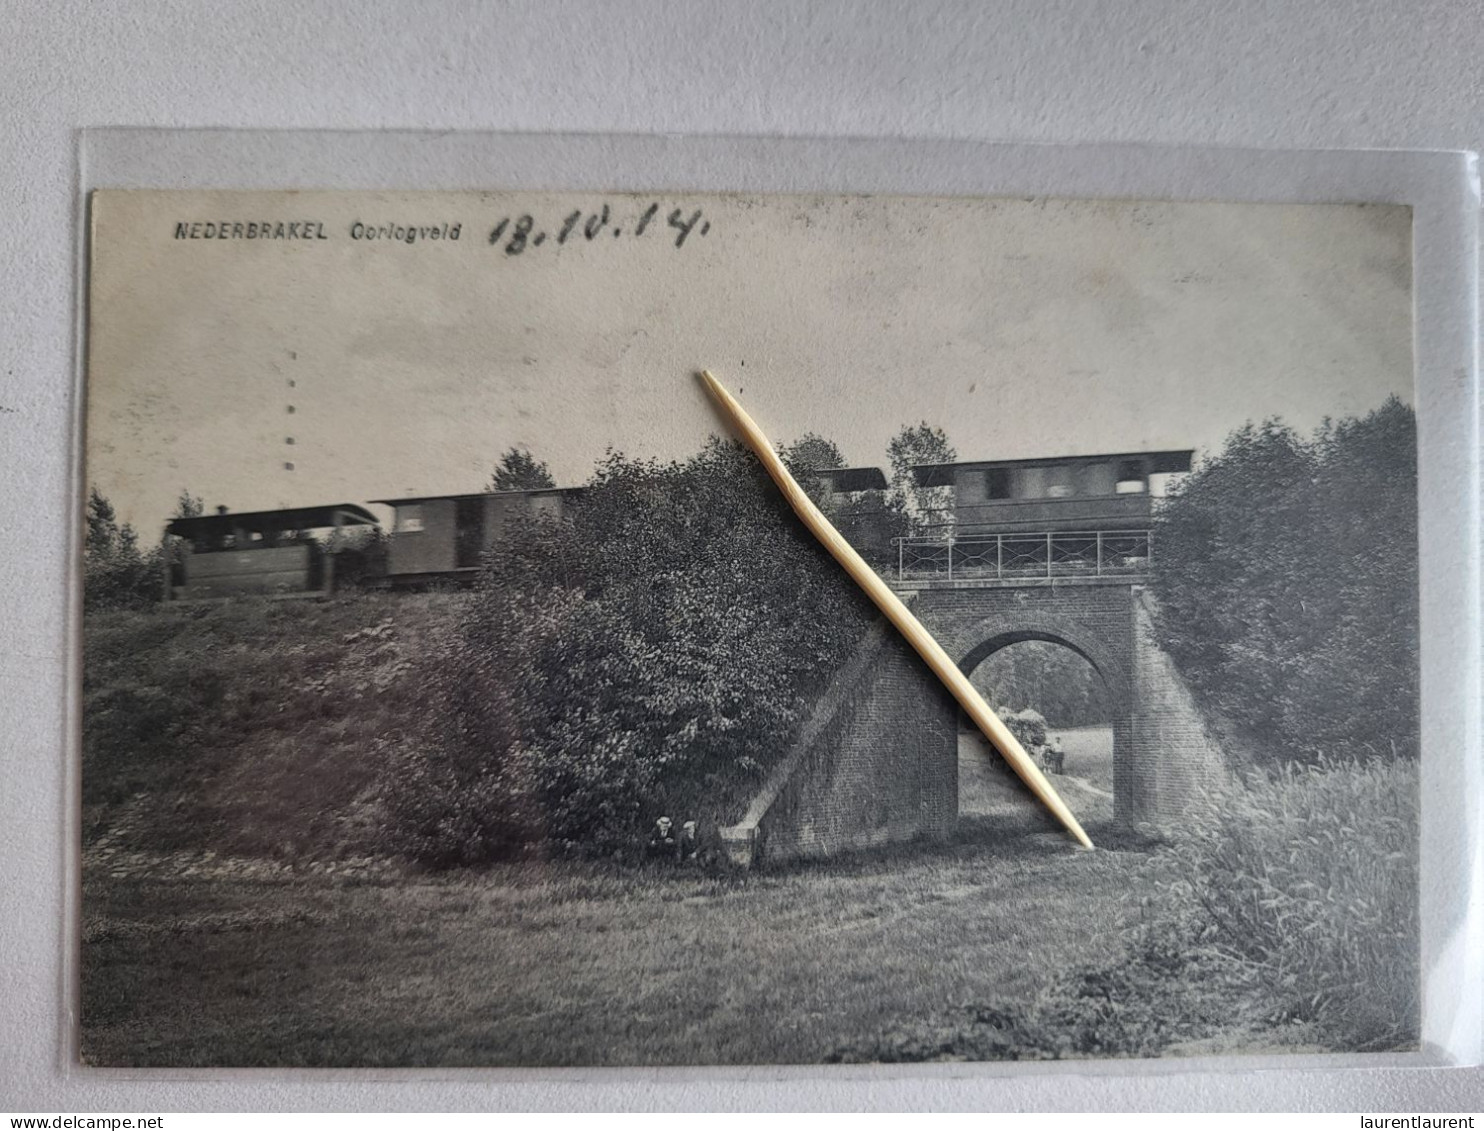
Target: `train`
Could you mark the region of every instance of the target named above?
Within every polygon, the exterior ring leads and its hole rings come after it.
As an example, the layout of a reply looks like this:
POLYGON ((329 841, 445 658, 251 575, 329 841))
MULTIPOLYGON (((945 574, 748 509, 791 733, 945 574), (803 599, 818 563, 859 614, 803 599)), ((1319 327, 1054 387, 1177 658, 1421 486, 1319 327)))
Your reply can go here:
MULTIPOLYGON (((887 506, 888 479, 879 467, 825 469, 813 473, 815 490, 862 553, 902 580, 948 577, 988 579, 1043 571, 1048 578, 1093 575, 1148 556, 1154 502, 1160 477, 1190 471, 1192 449, 926 464, 911 468, 912 485, 943 504, 918 511, 908 530, 899 511, 887 506)), ((389 528, 362 504, 343 503, 247 512, 227 511, 171 519, 165 531, 173 550, 165 555, 165 592, 169 600, 212 600, 247 594, 311 597, 328 595, 348 579, 390 588, 472 584, 483 557, 512 522, 544 516, 559 519, 581 501, 582 487, 549 487, 518 491, 490 491, 368 500, 393 511, 389 528), (361 528, 386 535, 385 555, 368 578, 364 561, 348 560, 342 547, 356 542, 336 535, 361 528)))

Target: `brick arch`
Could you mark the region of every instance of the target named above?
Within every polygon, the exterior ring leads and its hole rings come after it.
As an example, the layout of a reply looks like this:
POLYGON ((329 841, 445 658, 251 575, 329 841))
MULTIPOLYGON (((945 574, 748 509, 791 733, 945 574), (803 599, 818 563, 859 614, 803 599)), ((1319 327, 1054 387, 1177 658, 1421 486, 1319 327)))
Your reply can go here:
MULTIPOLYGON (((721 829, 730 853, 739 861, 832 855, 849 849, 948 835, 958 817, 959 714, 939 683, 882 622, 877 622, 853 658, 837 674, 738 823, 721 829)), ((1173 663, 1160 651, 1153 629, 1154 599, 1136 586, 1110 582, 1093 585, 961 586, 920 589, 910 594, 915 614, 966 672, 1002 648, 1021 641, 1042 640, 1068 647, 1090 662, 1105 683, 1112 709, 1114 820, 1123 827, 1160 826, 1208 806, 1226 772, 1222 755, 1173 663)))
POLYGON ((1129 657, 1120 656, 1112 645, 1099 634, 1069 617, 1047 615, 1043 613, 1012 612, 981 619, 954 632, 958 647, 951 651, 954 660, 966 674, 1004 647, 1027 641, 1045 641, 1066 647, 1086 659, 1106 684, 1116 713, 1124 711, 1131 692, 1129 657))

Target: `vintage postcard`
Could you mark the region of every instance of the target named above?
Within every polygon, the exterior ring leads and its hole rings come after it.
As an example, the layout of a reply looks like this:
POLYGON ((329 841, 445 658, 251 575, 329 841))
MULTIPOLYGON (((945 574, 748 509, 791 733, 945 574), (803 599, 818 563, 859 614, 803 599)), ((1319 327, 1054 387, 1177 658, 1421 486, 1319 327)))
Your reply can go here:
POLYGON ((643 1066, 1054 1059, 1407 1050, 1419 1043, 1417 503, 1410 210, 1405 207, 956 198, 625 194, 98 191, 90 200, 83 564, 81 1059, 91 1066, 643 1066), (714 411, 695 375, 705 367, 736 392, 817 502, 928 627, 1032 754, 1098 846, 1079 849, 813 540, 714 411))

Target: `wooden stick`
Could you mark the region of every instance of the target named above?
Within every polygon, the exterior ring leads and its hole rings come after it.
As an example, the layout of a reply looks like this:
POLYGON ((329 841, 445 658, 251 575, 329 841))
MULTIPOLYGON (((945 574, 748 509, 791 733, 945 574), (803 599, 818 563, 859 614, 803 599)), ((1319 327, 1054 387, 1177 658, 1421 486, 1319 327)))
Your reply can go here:
POLYGON ((739 432, 799 517, 920 655, 1018 775, 1084 847, 1093 848, 1092 842, 1060 797, 1005 724, 979 694, 970 681, 904 603, 844 539, 793 478, 760 428, 716 379, 707 370, 699 374, 715 401, 739 432))

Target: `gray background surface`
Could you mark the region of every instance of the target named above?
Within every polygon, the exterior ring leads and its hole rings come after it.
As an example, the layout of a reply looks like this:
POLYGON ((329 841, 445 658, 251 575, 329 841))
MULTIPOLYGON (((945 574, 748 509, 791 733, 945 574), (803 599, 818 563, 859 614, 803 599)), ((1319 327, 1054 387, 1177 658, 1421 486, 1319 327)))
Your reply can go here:
POLYGON ((813 1106, 1039 1108, 1462 1110, 1484 1106, 1484 1076, 1478 1069, 1126 1074, 1102 1064, 1073 1075, 980 1076, 967 1070, 844 1076, 819 1069, 793 1073, 531 1075, 518 1082, 497 1073, 370 1079, 325 1074, 124 1076, 70 1071, 61 1054, 62 926, 50 909, 64 880, 55 840, 65 803, 61 784, 63 567, 72 345, 73 221, 77 128, 104 125, 481 129, 945 137, 1038 141, 1135 141, 1266 146, 1484 148, 1484 17, 1476 3, 1090 3, 840 4, 602 3, 361 5, 253 0, 224 9, 182 4, 6 4, 10 35, 0 42, 0 150, 5 331, 0 337, 0 448, 8 454, 0 516, 7 584, 0 593, 0 833, 4 863, 0 878, 0 1111, 399 1108, 813 1106))

